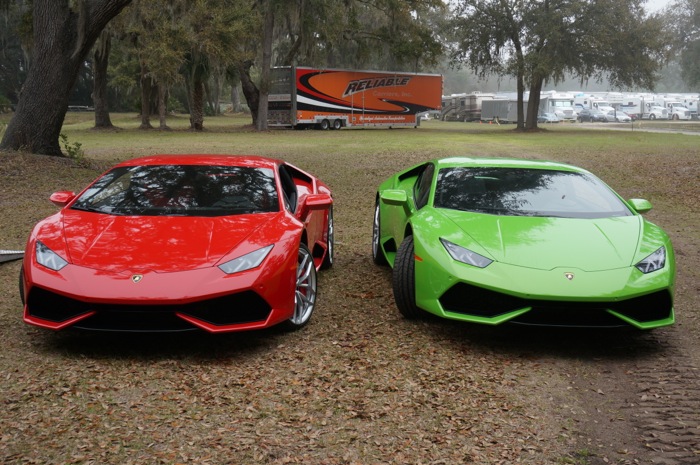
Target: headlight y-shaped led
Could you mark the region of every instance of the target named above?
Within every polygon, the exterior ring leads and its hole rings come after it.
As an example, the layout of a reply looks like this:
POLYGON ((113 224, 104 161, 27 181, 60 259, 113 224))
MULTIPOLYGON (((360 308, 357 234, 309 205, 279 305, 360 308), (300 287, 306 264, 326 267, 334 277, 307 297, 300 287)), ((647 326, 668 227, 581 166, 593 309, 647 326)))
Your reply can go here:
POLYGON ((477 253, 441 238, 440 241, 454 260, 467 264, 481 268, 485 268, 493 262, 493 260, 487 258, 477 253))
POLYGON ((654 252, 636 264, 635 267, 645 274, 653 272, 663 268, 665 265, 666 256, 666 252, 665 247, 662 246, 654 252))
POLYGON ((36 241, 36 258, 38 263, 52 270, 58 271, 65 267, 69 263, 61 257, 46 246, 46 245, 39 241, 36 241))
POLYGON ((232 274, 254 268, 260 265, 265 258, 272 249, 274 245, 270 245, 254 251, 242 256, 219 265, 219 267, 225 274, 232 274))

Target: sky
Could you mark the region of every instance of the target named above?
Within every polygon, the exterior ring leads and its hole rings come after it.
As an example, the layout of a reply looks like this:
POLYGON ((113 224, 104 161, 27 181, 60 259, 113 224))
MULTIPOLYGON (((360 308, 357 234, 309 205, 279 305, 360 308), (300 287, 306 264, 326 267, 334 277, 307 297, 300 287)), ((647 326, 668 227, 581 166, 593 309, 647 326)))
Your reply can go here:
POLYGON ((662 9, 668 5, 672 1, 670 0, 648 0, 646 4, 646 8, 648 12, 656 12, 662 9))

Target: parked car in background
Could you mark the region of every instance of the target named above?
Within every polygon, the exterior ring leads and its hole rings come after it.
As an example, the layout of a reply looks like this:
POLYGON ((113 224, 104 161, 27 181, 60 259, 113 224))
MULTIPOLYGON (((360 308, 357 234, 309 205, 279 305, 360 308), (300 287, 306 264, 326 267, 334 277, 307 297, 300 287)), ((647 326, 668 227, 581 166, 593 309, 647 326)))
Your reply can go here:
POLYGON ((559 123, 560 121, 559 117, 556 114, 548 112, 542 114, 538 116, 537 122, 540 123, 559 123))
POLYGON ((623 112, 628 116, 630 117, 632 121, 636 121, 640 118, 639 114, 635 112, 633 107, 627 107, 621 106, 618 108, 618 112, 622 111, 623 112))
POLYGON ((631 117, 624 112, 619 110, 611 110, 606 113, 607 120, 610 122, 630 122, 632 121, 631 117))
POLYGON ((607 117, 604 113, 599 110, 595 109, 584 108, 579 112, 578 117, 578 122, 606 122, 608 121, 607 117))

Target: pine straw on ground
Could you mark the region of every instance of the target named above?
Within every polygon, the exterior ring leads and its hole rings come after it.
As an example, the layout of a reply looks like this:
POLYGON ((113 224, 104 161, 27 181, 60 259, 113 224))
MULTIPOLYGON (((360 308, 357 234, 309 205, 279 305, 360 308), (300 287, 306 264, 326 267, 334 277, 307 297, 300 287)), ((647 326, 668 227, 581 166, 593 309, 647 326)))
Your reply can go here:
MULTIPOLYGON (((51 464, 257 463, 354 464, 397 463, 416 464, 538 464, 579 463, 565 457, 574 446, 565 433, 568 425, 555 423, 540 390, 558 388, 546 369, 538 377, 539 362, 517 348, 501 351, 511 336, 524 343, 531 335, 427 319, 419 322, 402 320, 393 303, 390 270, 372 265, 369 250, 374 189, 386 175, 426 156, 390 153, 368 155, 365 159, 316 161, 312 170, 330 185, 335 195, 337 254, 335 268, 320 273, 318 305, 311 324, 295 334, 275 330, 218 336, 201 334, 167 335, 51 333, 22 324, 17 284, 20 262, 0 265, 0 336, 4 342, 0 357, 0 462, 51 464)), ((101 162, 83 163, 29 155, 3 154, 0 158, 0 249, 22 248, 33 223, 56 210, 47 200, 49 193, 61 189, 79 190, 106 167, 101 162)), ((645 165, 631 176, 643 178, 646 186, 659 191, 664 204, 694 198, 686 217, 675 222, 673 215, 661 215, 679 235, 685 251, 697 247, 697 238, 683 234, 684 228, 697 226, 698 168, 665 164, 662 168, 645 165), (676 183, 663 176, 682 176, 686 186, 681 196, 676 183)), ((624 171, 614 159, 601 157, 600 163, 622 182, 624 171)))

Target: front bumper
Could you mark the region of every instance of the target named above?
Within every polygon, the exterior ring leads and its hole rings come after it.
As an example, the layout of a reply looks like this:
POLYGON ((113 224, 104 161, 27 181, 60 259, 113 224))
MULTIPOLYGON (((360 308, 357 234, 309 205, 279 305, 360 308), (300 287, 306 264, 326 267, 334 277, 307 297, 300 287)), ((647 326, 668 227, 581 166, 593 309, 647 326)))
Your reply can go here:
POLYGON ((83 329, 114 331, 181 331, 201 329, 213 333, 265 328, 286 321, 294 314, 294 278, 296 270, 296 257, 292 256, 273 267, 265 266, 232 275, 226 275, 216 267, 171 273, 143 272, 138 280, 133 279, 134 273, 126 272, 112 274, 68 264, 61 272, 52 271, 34 263, 24 267, 25 296, 24 321, 29 324, 55 330, 71 327, 83 329))
POLYGON ((673 305, 673 274, 667 268, 645 275, 633 267, 607 271, 589 272, 571 268, 559 268, 547 271, 502 264, 495 262, 483 269, 452 261, 440 263, 428 257, 422 257, 415 262, 416 278, 416 302, 419 307, 440 317, 483 324, 496 325, 506 322, 546 326, 605 327, 632 326, 639 329, 650 329, 673 324, 675 320, 673 305))

